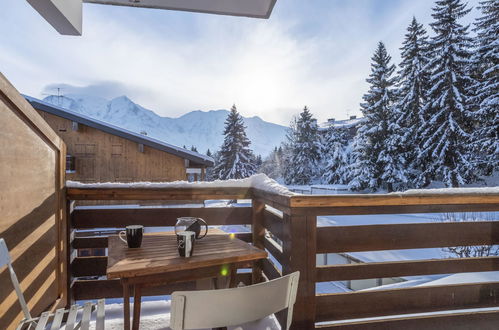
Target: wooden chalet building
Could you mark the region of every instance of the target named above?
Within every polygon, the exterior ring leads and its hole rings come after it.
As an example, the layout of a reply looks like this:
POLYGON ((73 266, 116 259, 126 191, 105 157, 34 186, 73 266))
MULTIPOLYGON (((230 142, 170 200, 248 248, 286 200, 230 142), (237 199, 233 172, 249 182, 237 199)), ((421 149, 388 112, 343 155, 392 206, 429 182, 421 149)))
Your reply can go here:
POLYGON ((175 146, 153 138, 127 130, 73 111, 56 106, 31 97, 24 96, 67 145, 66 179, 83 182, 127 182, 140 181, 163 182, 180 180, 199 181, 205 179, 206 168, 213 166, 213 158, 175 146))

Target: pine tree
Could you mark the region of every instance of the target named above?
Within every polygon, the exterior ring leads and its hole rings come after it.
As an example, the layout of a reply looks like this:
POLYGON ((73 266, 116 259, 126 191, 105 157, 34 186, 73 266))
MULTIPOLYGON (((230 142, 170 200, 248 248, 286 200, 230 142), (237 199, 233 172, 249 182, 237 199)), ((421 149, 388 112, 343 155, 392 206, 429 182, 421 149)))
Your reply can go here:
POLYGON ((397 120, 391 130, 397 131, 400 136, 398 143, 403 154, 403 158, 404 164, 403 168, 405 177, 410 181, 409 187, 419 186, 424 185, 415 181, 419 178, 418 171, 424 171, 426 160, 418 158, 418 150, 421 142, 418 131, 421 126, 421 117, 423 113, 423 108, 427 101, 429 73, 426 67, 429 61, 428 52, 428 37, 423 25, 418 23, 414 16, 407 30, 401 51, 401 62, 399 65, 397 88, 397 100, 394 110, 397 120))
MULTIPOLYGON (((214 180, 214 176, 213 173, 214 167, 208 167, 207 169, 206 167, 206 172, 205 181, 212 181, 214 180)), ((206 156, 211 157, 214 159, 216 165, 216 155, 213 155, 209 148, 208 150, 207 148, 206 155, 206 156)))
POLYGON ((196 147, 195 146, 191 146, 191 149, 190 150, 194 152, 198 152, 196 147))
POLYGON ((442 180, 447 186, 457 187, 462 184, 471 182, 474 178, 474 169, 471 162, 470 135, 471 127, 469 89, 473 82, 469 74, 469 70, 472 54, 470 50, 471 40, 468 36, 468 26, 461 25, 458 20, 467 14, 470 10, 459 0, 438 0, 432 16, 435 20, 431 25, 436 35, 431 39, 432 57, 429 66, 431 73, 429 81, 431 87, 428 93, 428 101, 425 106, 423 116, 424 122, 421 130, 422 146, 418 157, 429 161, 421 176, 420 182, 428 183, 430 179, 442 180))
POLYGON ((306 106, 300 114, 288 135, 288 142, 290 149, 290 157, 287 162, 285 177, 286 184, 310 184, 315 177, 319 175, 320 145, 320 140, 317 121, 312 115, 306 106))
POLYGON ((379 42, 376 50, 372 58, 371 73, 366 81, 371 85, 368 93, 363 96, 365 102, 360 105, 365 118, 357 133, 357 137, 355 143, 353 159, 354 159, 351 187, 356 190, 368 188, 375 190, 382 187, 390 191, 394 190, 394 184, 405 181, 402 168, 405 163, 400 161, 400 148, 397 144, 398 140, 394 126, 393 104, 395 100, 394 84, 396 79, 392 76, 395 70, 395 66, 390 64, 391 58, 388 54, 383 43, 379 42))
POLYGON ((472 136, 474 152, 478 159, 478 165, 483 171, 483 175, 491 175, 499 166, 499 64, 499 1, 495 0, 485 0, 480 2, 481 17, 477 18, 474 29, 477 33, 476 42, 476 49, 474 59, 474 65, 476 77, 478 81, 474 88, 475 94, 473 102, 476 107, 474 114, 477 123, 472 136))
POLYGON ((283 171, 282 170, 282 149, 280 146, 279 148, 275 147, 273 151, 266 157, 258 171, 265 174, 269 177, 276 180, 281 180, 283 171))
POLYGON ((321 181, 326 184, 347 184, 348 182, 346 177, 348 164, 348 157, 346 149, 347 145, 347 139, 346 132, 335 128, 334 125, 330 125, 325 133, 322 151, 322 163, 321 170, 322 172, 321 181))
POLYGON ((250 148, 250 142, 246 135, 243 119, 237 111, 236 105, 233 105, 225 123, 224 135, 225 135, 224 141, 219 152, 219 160, 214 169, 214 174, 217 178, 222 180, 233 179, 239 179, 248 177, 256 172, 255 166, 253 162, 254 156, 250 148))

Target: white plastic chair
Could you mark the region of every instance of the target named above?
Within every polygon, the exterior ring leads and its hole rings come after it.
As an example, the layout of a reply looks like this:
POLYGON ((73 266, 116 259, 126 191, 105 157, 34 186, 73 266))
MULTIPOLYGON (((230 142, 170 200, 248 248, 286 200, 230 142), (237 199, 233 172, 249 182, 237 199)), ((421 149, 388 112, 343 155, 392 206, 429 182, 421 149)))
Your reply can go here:
POLYGON ((296 299, 299 277, 299 271, 274 280, 250 286, 229 289, 196 291, 179 291, 172 294, 171 322, 170 327, 174 330, 209 328, 215 328, 233 326, 255 321, 288 308, 286 330, 290 327, 292 321, 293 307, 296 299))
POLYGON ((43 312, 40 317, 33 318, 30 313, 16 275, 12 266, 11 258, 4 239, 0 237, 0 269, 7 264, 10 274, 11 280, 13 285, 23 312, 24 318, 17 327, 18 330, 26 328, 31 330, 33 326, 37 330, 42 330, 46 329, 48 322, 50 326, 50 330, 60 330, 64 315, 68 314, 65 329, 70 330, 79 329, 84 330, 88 330, 92 312, 96 309, 96 330, 104 330, 105 307, 105 303, 104 299, 99 300, 97 304, 93 304, 90 302, 85 303, 83 307, 76 305, 71 306, 68 310, 62 309, 57 309, 55 313, 43 312), (83 309, 81 320, 77 323, 76 320, 78 312, 83 309), (51 325, 48 321, 51 320, 51 325))

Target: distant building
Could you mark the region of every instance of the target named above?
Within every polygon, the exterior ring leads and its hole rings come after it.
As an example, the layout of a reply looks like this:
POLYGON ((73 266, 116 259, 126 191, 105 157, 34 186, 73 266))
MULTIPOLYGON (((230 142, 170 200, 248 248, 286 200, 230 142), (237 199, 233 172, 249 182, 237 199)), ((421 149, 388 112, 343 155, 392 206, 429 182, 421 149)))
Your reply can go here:
POLYGON ((31 97, 24 96, 31 104, 64 141, 67 146, 66 179, 84 182, 126 182, 143 181, 160 182, 182 180, 196 181, 205 180, 206 167, 213 167, 213 158, 160 141, 143 134, 139 134, 45 102, 31 97))
POLYGON ((337 120, 334 118, 329 118, 326 122, 319 124, 319 130, 324 132, 328 128, 332 126, 340 130, 344 130, 348 132, 348 138, 351 139, 355 136, 358 128, 364 118, 358 118, 354 114, 348 118, 350 119, 341 120, 337 120))

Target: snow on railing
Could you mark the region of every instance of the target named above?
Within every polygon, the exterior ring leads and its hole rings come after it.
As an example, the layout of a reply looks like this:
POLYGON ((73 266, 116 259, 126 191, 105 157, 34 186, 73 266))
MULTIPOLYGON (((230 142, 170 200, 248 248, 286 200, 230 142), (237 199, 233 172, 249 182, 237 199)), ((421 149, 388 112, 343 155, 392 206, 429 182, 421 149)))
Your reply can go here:
POLYGON ((296 195, 284 186, 281 185, 274 180, 268 177, 264 174, 257 174, 244 179, 217 180, 208 182, 207 181, 197 182, 180 181, 166 182, 132 182, 128 183, 116 182, 94 183, 85 183, 74 181, 66 181, 66 188, 109 189, 119 188, 138 189, 186 189, 209 188, 253 188, 280 195, 291 196, 296 195))

